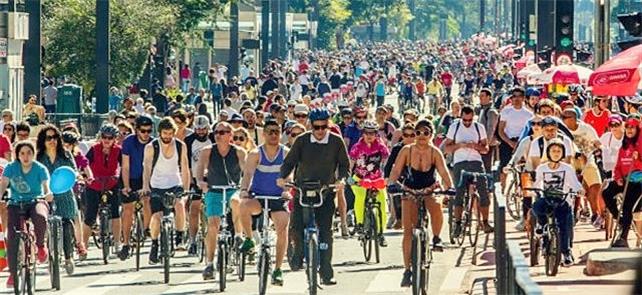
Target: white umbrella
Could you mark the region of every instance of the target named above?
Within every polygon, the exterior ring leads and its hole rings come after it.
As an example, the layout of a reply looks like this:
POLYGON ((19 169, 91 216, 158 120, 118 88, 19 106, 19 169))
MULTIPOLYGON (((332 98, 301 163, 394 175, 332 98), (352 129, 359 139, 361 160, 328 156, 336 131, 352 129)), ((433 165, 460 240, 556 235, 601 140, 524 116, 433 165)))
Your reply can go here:
POLYGON ((532 64, 525 67, 519 71, 517 72, 516 77, 519 79, 524 79, 528 77, 529 75, 534 74, 540 73, 542 72, 538 65, 536 64, 532 64))

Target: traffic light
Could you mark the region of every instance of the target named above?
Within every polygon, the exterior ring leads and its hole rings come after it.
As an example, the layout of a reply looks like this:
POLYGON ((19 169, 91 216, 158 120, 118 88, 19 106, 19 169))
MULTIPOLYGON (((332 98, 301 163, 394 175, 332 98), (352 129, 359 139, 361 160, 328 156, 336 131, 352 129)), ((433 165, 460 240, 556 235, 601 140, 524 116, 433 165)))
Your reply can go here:
POLYGON ((542 69, 543 70, 549 67, 551 59, 552 49, 547 46, 546 46, 541 50, 537 51, 538 64, 541 70, 542 69))
POLYGON ((555 26, 556 30, 555 35, 556 60, 563 55, 568 55, 572 60, 573 52, 573 28, 574 0, 558 0, 555 7, 556 22, 555 26))
POLYGON ((635 12, 637 13, 622 14, 618 14, 617 17, 620 22, 622 26, 628 33, 631 38, 627 38, 616 43, 621 50, 625 50, 629 48, 637 45, 642 44, 642 26, 642 12, 635 12))

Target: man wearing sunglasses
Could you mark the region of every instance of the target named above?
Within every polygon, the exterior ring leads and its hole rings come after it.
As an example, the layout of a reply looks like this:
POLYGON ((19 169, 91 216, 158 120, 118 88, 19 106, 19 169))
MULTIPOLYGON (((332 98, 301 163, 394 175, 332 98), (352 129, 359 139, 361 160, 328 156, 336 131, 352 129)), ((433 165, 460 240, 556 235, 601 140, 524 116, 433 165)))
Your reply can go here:
MULTIPOLYGON (((205 115, 199 115, 194 120, 194 133, 193 133, 186 137, 185 142, 189 159, 189 163, 193 178, 193 187, 196 192, 201 192, 197 184, 199 180, 195 178, 198 172, 196 172, 200 154, 203 149, 215 143, 214 133, 210 132, 210 121, 205 115)), ((191 203, 189 208, 189 240, 188 255, 196 255, 197 246, 195 242, 195 238, 200 222, 202 207, 202 194, 191 195, 191 203)))
MULTIPOLYGON (((280 175, 276 182, 283 188, 285 181, 295 169, 294 180, 298 186, 307 181, 317 180, 323 185, 337 184, 336 191, 344 190, 343 180, 349 177, 349 160, 345 145, 340 136, 330 132, 329 127, 329 121, 330 115, 328 110, 324 108, 318 108, 311 111, 309 117, 311 124, 311 130, 297 137, 280 170, 280 175)), ((336 284, 331 262, 333 241, 332 232, 332 221, 335 210, 334 199, 335 193, 328 193, 325 197, 327 201, 323 202, 323 206, 316 209, 316 219, 318 224, 321 249, 320 258, 320 271, 321 283, 325 285, 332 285, 336 284)), ((301 269, 303 256, 303 230, 305 226, 303 222, 302 209, 298 202, 295 202, 291 218, 291 227, 293 228, 294 252, 290 263, 293 270, 301 269)))
MULTIPOLYGON (((281 196, 285 191, 275 183, 279 175, 279 170, 289 149, 280 143, 281 129, 278 123, 273 120, 267 120, 264 126, 265 143, 248 154, 240 191, 241 204, 240 209, 240 219, 246 237, 252 237, 252 217, 261 214, 265 201, 253 199, 251 195, 274 196, 281 196)), ((269 200, 268 204, 270 211, 270 217, 275 225, 276 233, 276 257, 274 270, 272 274, 272 284, 283 285, 283 278, 281 267, 286 252, 288 241, 288 234, 289 214, 286 209, 285 200, 269 200)), ((250 238, 248 247, 253 247, 254 241, 250 238)))
MULTIPOLYGON (((449 128, 446 137, 445 147, 446 153, 453 153, 453 175, 455 181, 460 181, 460 176, 463 171, 485 173, 485 169, 483 164, 482 155, 488 152, 488 144, 485 126, 477 122, 474 122, 474 109, 468 105, 462 106, 462 116, 460 120, 453 123, 449 128)), ((492 233, 493 229, 488 222, 490 201, 485 181, 481 181, 478 185, 479 200, 480 204, 479 210, 481 214, 481 224, 485 233, 492 233)), ((463 210, 463 197, 467 188, 462 184, 456 184, 457 192, 454 204, 454 215, 456 223, 454 230, 454 235, 458 237, 461 233, 461 218, 463 210)))
MULTIPOLYGON (((145 147, 152 139, 151 134, 153 127, 153 123, 150 117, 141 114, 136 120, 136 133, 125 138, 122 145, 122 160, 121 164, 122 168, 121 174, 123 186, 122 193, 122 207, 123 247, 118 255, 121 260, 126 260, 130 254, 130 246, 129 244, 134 211, 134 203, 139 198, 129 194, 133 191, 136 192, 142 189, 143 179, 143 159, 145 147)), ((146 232, 149 230, 149 224, 151 217, 151 211, 148 198, 143 198, 143 221, 146 232)))

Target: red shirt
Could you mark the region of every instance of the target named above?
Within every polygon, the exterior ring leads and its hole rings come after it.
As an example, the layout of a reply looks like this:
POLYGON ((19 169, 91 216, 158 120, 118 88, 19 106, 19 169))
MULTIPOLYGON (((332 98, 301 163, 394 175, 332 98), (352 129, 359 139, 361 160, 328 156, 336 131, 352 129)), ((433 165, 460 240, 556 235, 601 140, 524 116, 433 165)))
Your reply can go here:
POLYGON ((600 116, 596 116, 592 108, 588 112, 587 110, 584 120, 585 122, 594 128, 597 133, 598 137, 600 137, 607 131, 610 113, 608 110, 603 110, 600 116))
POLYGON ((642 170, 642 148, 639 140, 637 145, 630 145, 626 148, 622 147, 619 151, 616 165, 613 171, 613 176, 615 180, 620 180, 627 176, 632 171, 638 170, 642 170), (636 151, 638 154, 638 159, 634 161, 633 156, 636 151))
POLYGON ((452 85, 452 75, 448 72, 446 72, 441 75, 441 79, 445 87, 451 87, 452 85))
POLYGON ((182 70, 181 68, 180 75, 181 79, 190 79, 191 73, 191 71, 187 68, 183 68, 182 70))
POLYGON ((0 158, 5 158, 5 154, 8 152, 11 152, 11 144, 10 140, 6 135, 2 134, 0 134, 0 158))

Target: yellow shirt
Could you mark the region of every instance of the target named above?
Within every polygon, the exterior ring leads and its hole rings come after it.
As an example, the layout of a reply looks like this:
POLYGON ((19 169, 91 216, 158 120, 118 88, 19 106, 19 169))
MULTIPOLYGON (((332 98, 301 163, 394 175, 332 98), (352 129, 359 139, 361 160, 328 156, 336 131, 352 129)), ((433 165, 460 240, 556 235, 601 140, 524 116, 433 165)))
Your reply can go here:
POLYGON ((443 87, 441 83, 439 82, 430 81, 426 86, 427 94, 432 95, 441 95, 443 91, 443 87))

